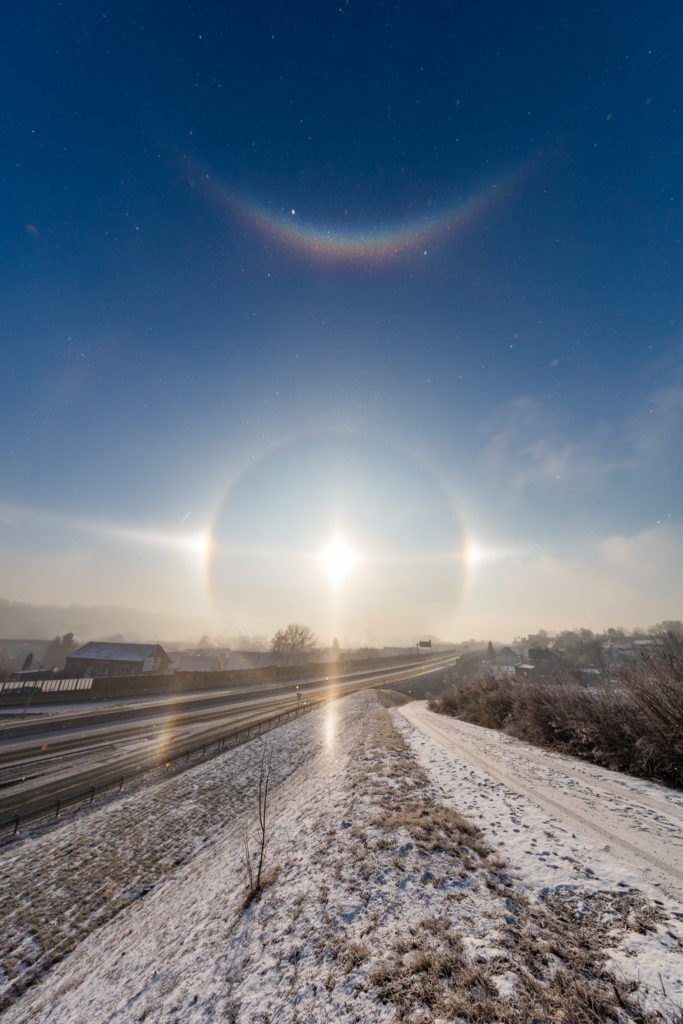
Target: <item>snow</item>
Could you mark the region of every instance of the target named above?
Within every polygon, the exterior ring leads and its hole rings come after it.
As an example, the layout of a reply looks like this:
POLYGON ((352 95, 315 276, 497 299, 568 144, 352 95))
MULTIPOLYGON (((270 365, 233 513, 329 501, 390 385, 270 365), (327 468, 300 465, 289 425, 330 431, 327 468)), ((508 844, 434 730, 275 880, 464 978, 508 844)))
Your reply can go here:
MULTIPOLYGON (((551 914, 555 899, 592 923, 617 978, 635 982, 637 1000, 671 1020, 683 1002, 682 907, 633 865, 617 858, 529 797, 507 786, 455 746, 449 719, 445 736, 429 731, 430 713, 418 703, 392 713, 394 726, 373 693, 347 697, 179 776, 8 847, 0 855, 6 922, 1 988, 31 969, 51 942, 63 941, 65 957, 7 1007, 5 1021, 80 1024, 224 1020, 241 1022, 395 1021, 403 986, 411 1000, 407 1019, 419 1021, 457 1020, 458 1014, 437 974, 429 1008, 420 1003, 415 984, 446 951, 468 988, 467 999, 484 998, 488 986, 502 1004, 517 996, 524 977, 517 936, 534 948, 547 931, 560 943, 562 930, 551 914), (268 817, 267 888, 245 907, 244 830, 254 824, 258 775, 265 743, 273 757, 273 788, 268 817), (8 936, 14 936, 13 959, 8 953, 8 936), (483 836, 457 814, 480 826, 483 836)), ((636 800, 649 800, 647 784, 627 779, 636 800)), ((679 795, 657 792, 666 807, 678 807, 679 795)), ((478 751, 494 739, 480 729, 478 751)))
POLYGON ((622 944, 609 955, 614 965, 627 977, 635 980, 655 1008, 683 1006, 683 796, 677 791, 538 748, 490 730, 429 712, 424 702, 414 702, 400 711, 417 732, 408 733, 414 749, 447 803, 457 799, 458 809, 473 820, 501 847, 519 885, 532 897, 552 891, 569 898, 572 893, 638 890, 671 918, 660 935, 629 933, 622 944))
MULTIPOLYGON (((443 751, 451 764, 450 781, 440 780, 447 787, 474 779, 474 789, 460 809, 497 830, 501 823, 492 819, 492 799, 499 810, 504 806, 494 796, 504 792, 509 808, 517 800, 526 821, 530 806, 539 805, 555 816, 550 830, 584 835, 592 843, 591 856, 578 855, 596 871, 596 856, 603 872, 613 860, 602 855, 605 850, 622 860, 622 879, 642 886, 644 877, 653 886, 683 904, 683 794, 661 785, 608 770, 593 764, 534 747, 495 730, 486 729, 428 711, 424 702, 414 702, 404 709, 404 717, 443 751)), ((525 865, 524 871, 551 881, 557 855, 553 849, 534 851, 534 862, 525 865)), ((517 827, 505 836, 506 854, 525 845, 524 829, 517 827)), ((464 795, 460 787, 458 798, 462 802, 464 795)))

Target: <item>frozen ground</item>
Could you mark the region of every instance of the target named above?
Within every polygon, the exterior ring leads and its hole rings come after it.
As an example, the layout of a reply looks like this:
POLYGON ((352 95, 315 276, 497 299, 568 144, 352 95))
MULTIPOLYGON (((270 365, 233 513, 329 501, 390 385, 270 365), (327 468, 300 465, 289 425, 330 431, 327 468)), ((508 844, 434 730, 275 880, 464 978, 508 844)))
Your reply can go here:
MULTIPOLYGON (((491 816, 491 790, 503 794, 509 808, 514 809, 516 796, 526 798, 517 815, 526 816, 529 803, 543 807, 553 818, 559 835, 579 834, 627 864, 624 877, 642 881, 642 876, 677 901, 683 904, 683 793, 655 783, 614 772, 581 760, 547 751, 514 739, 497 730, 489 730, 429 711, 424 702, 415 702, 402 709, 406 719, 430 740, 429 753, 423 750, 423 759, 433 757, 435 746, 439 751, 440 772, 447 790, 457 785, 459 801, 463 799, 462 783, 472 779, 472 791, 465 804, 459 804, 459 809, 491 831, 503 826, 491 816), (486 792, 481 790, 482 777, 487 779, 486 792)), ((505 835, 506 852, 524 841, 515 839, 520 833, 517 828, 505 835)), ((536 869, 531 863, 524 868, 526 873, 536 869)))
POLYGON ((408 735, 419 760, 438 785, 442 798, 480 826, 488 839, 502 851, 519 885, 533 899, 535 893, 555 892, 567 900, 582 892, 639 892, 670 917, 662 944, 643 942, 637 931, 609 955, 618 972, 638 978, 641 992, 647 990, 657 1003, 658 996, 668 992, 671 1007, 683 1004, 683 794, 660 785, 621 774, 513 739, 496 730, 490 730, 428 711, 425 702, 413 702, 399 711, 415 730, 408 735))
MULTIPOLYGON (((32 984, 33 980, 124 907, 140 899, 175 870, 220 839, 225 828, 244 813, 251 800, 258 778, 261 750, 257 741, 239 746, 218 758, 94 809, 85 806, 56 829, 45 832, 43 825, 33 834, 29 825, 24 836, 0 850, 0 919, 2 926, 0 949, 0 1011, 14 995, 32 984)), ((302 718, 268 734, 274 783, 282 781, 319 753, 323 742, 318 719, 310 724, 302 718)))
MULTIPOLYGON (((7 1022, 190 1022, 386 1022, 586 1020, 676 1021, 683 1000, 682 907, 618 860, 549 812, 454 749, 453 735, 422 732, 430 717, 419 705, 389 714, 371 693, 349 697, 165 783, 9 847, 2 855, 3 975, 7 1022), (252 821, 263 741, 272 747, 274 788, 268 817, 267 888, 245 907, 244 831, 252 821), (64 958, 32 985, 32 974, 56 959, 48 951, 58 944, 64 958)), ((480 729, 479 750, 491 735, 480 729)))

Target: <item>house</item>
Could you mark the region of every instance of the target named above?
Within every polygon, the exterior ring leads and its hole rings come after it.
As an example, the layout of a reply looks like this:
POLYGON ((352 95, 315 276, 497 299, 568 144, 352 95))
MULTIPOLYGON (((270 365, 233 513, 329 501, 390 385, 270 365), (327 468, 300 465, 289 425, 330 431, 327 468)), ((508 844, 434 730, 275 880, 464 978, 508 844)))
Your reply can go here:
POLYGON ((638 651, 634 649, 633 643, 630 641, 618 644, 610 643, 606 643, 602 645, 602 652, 605 664, 610 667, 628 663, 633 663, 638 661, 639 657, 638 651))
POLYGON ((554 656, 553 651, 546 647, 534 647, 528 649, 528 658, 529 662, 535 664, 541 662, 548 662, 553 660, 554 656))
POLYGON ((175 672, 210 672, 219 671, 225 668, 225 657, 220 651, 204 650, 183 650, 171 652, 171 669, 175 672))
POLYGON ((591 666, 580 666, 575 669, 576 675, 579 681, 585 686, 590 688, 603 679, 602 674, 596 666, 589 665, 591 666))
POLYGON ((225 659, 224 667, 229 670, 251 670, 269 667, 278 664, 279 660, 279 656, 275 653, 268 651, 231 651, 225 659))
POLYGON ((495 662, 497 666, 512 667, 521 661, 520 656, 511 647, 507 646, 500 649, 495 656, 495 662))
POLYGON ((158 644, 119 643, 111 642, 89 642, 72 653, 66 660, 65 675, 74 677, 91 676, 118 676, 152 674, 164 674, 170 667, 171 659, 162 646, 158 644))

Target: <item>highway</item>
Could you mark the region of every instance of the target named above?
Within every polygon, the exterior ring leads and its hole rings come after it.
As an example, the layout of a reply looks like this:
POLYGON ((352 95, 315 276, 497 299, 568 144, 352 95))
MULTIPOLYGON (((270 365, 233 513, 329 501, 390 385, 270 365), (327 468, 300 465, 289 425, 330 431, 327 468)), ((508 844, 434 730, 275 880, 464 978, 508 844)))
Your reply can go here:
POLYGON ((259 689, 239 687, 218 692, 163 696, 116 703, 65 708, 0 725, 0 823, 28 815, 57 800, 66 801, 85 790, 102 788, 124 777, 160 766, 188 750, 214 744, 236 732, 305 708, 315 703, 334 699, 359 689, 417 678, 452 665, 456 659, 452 655, 424 662, 341 676, 264 684, 259 689))

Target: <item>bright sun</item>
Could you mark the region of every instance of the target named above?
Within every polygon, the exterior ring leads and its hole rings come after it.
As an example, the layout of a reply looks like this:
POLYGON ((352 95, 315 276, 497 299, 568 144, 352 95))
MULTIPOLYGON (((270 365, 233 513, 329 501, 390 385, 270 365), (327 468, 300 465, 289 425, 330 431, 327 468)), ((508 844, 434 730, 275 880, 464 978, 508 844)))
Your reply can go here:
POLYGON ((320 560, 332 583, 337 585, 347 576, 355 564, 357 557, 351 548, 340 537, 336 537, 321 551, 320 560))

